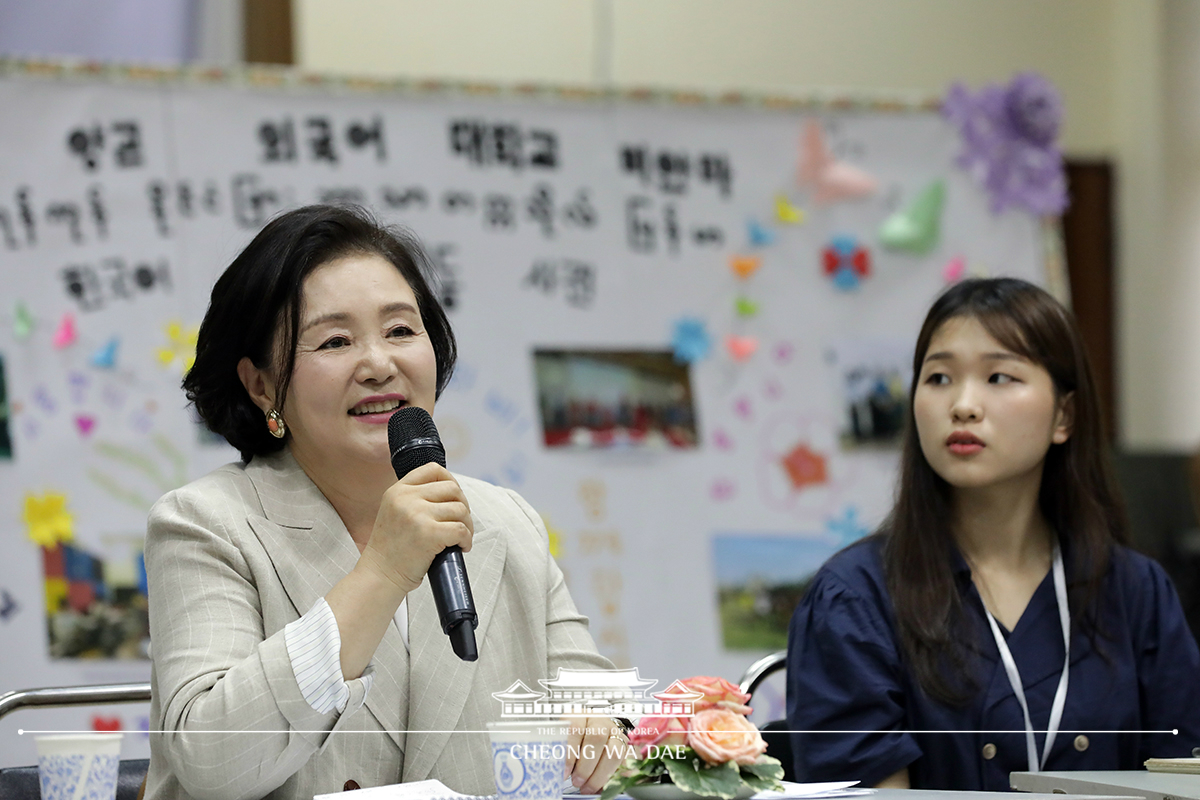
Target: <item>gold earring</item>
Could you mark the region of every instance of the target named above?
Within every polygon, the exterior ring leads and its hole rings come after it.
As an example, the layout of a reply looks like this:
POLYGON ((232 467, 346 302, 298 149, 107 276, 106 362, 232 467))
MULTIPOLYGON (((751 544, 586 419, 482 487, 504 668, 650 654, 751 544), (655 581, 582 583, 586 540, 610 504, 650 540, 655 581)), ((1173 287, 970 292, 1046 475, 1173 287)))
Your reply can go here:
POLYGON ((267 427, 270 434, 274 437, 280 439, 286 435, 286 425, 282 417, 276 409, 272 408, 266 414, 267 427))

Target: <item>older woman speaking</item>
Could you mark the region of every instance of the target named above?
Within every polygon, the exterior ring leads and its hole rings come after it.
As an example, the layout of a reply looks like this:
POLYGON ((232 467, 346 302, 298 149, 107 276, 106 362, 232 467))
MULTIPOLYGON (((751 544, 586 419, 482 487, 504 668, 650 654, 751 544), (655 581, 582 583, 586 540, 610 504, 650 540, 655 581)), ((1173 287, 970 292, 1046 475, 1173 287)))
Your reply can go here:
MULTIPOLYGON (((396 409, 412 405, 431 413, 453 370, 457 347, 447 319, 424 277, 425 258, 415 241, 376 224, 361 210, 313 205, 284 214, 267 225, 217 280, 199 335, 196 360, 183 385, 203 421, 240 451, 242 459, 164 496, 151 511, 146 547, 152 645, 152 729, 147 798, 300 798, 352 788, 434 778, 463 793, 494 792, 486 722, 500 715, 491 693, 556 675, 558 668, 606 668, 549 552, 547 532, 536 512, 517 494, 425 463, 398 480, 389 461, 387 422, 396 409), (461 661, 442 634, 425 574, 437 553, 456 544, 464 551, 478 613, 478 661, 461 661)), ((584 792, 597 792, 619 763, 608 740, 621 736, 611 720, 591 719, 577 729, 568 771, 584 792)))

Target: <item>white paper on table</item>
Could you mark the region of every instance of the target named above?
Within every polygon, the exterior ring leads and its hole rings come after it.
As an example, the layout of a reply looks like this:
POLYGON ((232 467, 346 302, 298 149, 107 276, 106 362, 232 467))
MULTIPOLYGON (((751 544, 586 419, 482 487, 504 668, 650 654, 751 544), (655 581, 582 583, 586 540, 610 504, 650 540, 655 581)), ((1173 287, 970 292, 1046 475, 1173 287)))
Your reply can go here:
POLYGON ((752 796, 751 800, 777 800, 799 798, 829 798, 873 794, 873 789, 851 789, 860 781, 846 781, 815 783, 800 783, 781 781, 784 787, 783 792, 769 791, 759 792, 752 796))
MULTIPOLYGON (((454 791, 438 780, 437 779, 393 784, 388 785, 315 796, 314 800, 459 800, 463 798, 475 798, 480 796, 467 795, 454 791)), ((482 796, 493 800, 495 796, 482 796)))

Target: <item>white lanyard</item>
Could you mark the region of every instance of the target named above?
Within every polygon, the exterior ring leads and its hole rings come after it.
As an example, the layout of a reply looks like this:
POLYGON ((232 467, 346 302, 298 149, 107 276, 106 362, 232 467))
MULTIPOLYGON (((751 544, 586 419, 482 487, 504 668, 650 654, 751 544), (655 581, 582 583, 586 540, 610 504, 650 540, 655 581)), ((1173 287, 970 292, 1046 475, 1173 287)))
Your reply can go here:
POLYGON ((1039 772, 1045 765, 1060 726, 1067 693, 1070 657, 1070 619, 1066 591, 1065 572, 1060 548, 1057 541, 1054 546, 1052 571, 1059 614, 1063 634, 1065 654, 1064 664, 1051 709, 1042 758, 1038 760, 1032 723, 1020 675, 1011 653, 991 612, 984 608, 1009 680, 1023 713, 1025 726, 1029 768, 1029 772, 1039 772))

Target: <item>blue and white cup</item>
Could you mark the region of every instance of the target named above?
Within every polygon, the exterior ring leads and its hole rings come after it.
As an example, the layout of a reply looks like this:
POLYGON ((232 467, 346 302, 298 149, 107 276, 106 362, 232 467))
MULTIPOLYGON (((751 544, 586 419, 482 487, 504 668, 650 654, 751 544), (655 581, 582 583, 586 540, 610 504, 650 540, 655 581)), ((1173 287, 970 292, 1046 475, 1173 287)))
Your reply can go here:
POLYGON ((492 752, 493 775, 500 800, 561 800, 563 789, 569 723, 565 720, 534 719, 530 720, 508 720, 488 723, 492 752))
POLYGON ((121 733, 96 733, 83 734, 46 735, 36 737, 41 800, 115 800, 120 758, 121 733))

